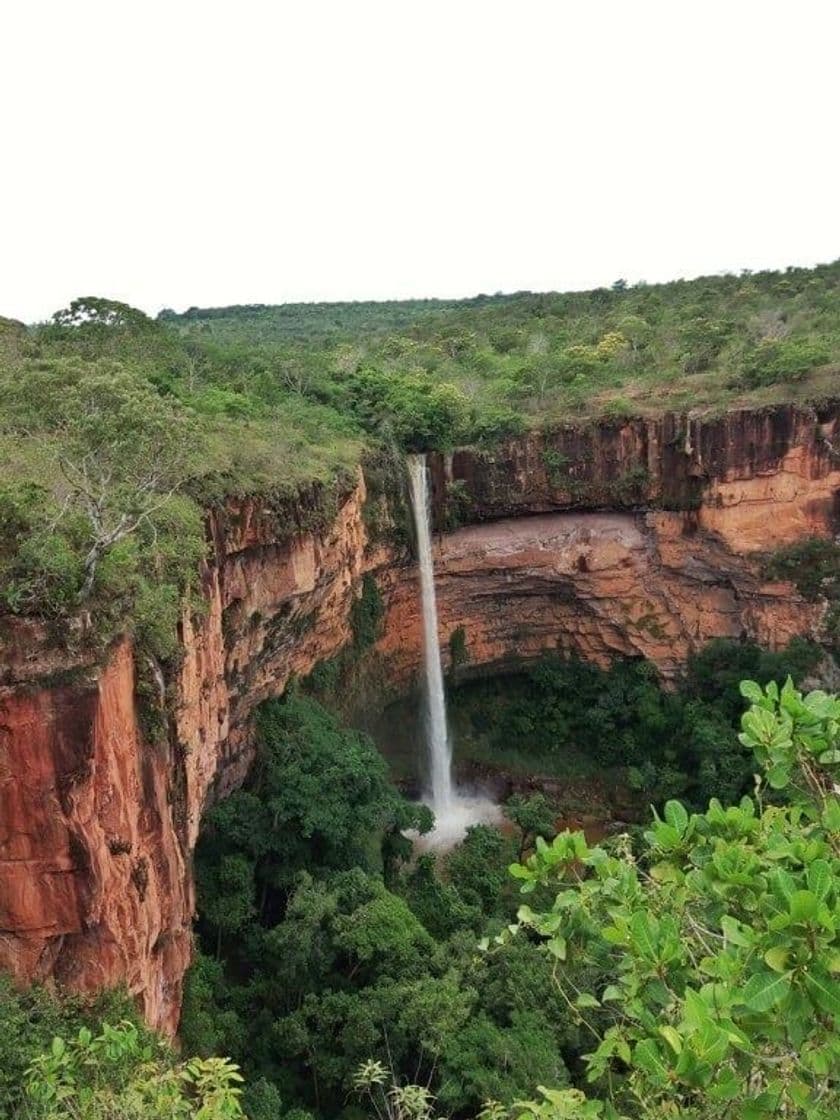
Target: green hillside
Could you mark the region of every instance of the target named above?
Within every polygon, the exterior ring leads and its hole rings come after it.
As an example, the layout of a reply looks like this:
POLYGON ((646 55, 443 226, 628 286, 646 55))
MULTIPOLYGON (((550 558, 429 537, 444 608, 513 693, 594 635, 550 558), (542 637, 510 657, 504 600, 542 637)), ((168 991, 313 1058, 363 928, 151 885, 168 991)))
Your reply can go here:
POLYGON ((181 316, 165 311, 160 318, 182 335, 226 354, 247 352, 282 362, 286 382, 307 397, 329 403, 340 401, 350 385, 365 397, 389 397, 374 375, 386 374, 409 392, 413 381, 457 387, 465 401, 465 439, 527 423, 604 412, 620 415, 668 408, 705 408, 818 396, 832 391, 840 362, 840 262, 816 268, 722 276, 630 287, 620 280, 609 289, 567 293, 520 293, 451 301, 428 300, 376 303, 296 304, 190 310, 181 316))
POLYGON ((126 616, 161 656, 171 647, 180 598, 193 580, 203 548, 202 507, 228 494, 262 493, 286 499, 303 486, 349 478, 365 447, 388 446, 392 454, 492 441, 531 427, 602 415, 612 416, 823 398, 837 392, 840 363, 840 268, 840 262, 820 267, 628 287, 622 282, 590 292, 480 296, 468 300, 247 306, 161 314, 156 321, 123 304, 88 296, 34 327, 0 319, 0 611, 62 617, 91 601, 105 633, 126 616))

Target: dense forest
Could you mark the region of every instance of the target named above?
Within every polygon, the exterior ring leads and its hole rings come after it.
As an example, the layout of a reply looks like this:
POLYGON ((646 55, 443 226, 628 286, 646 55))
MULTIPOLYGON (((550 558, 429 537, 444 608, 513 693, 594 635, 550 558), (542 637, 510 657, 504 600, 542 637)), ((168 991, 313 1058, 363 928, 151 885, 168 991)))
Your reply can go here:
POLYGON ((839 264, 815 268, 709 277, 663 284, 629 286, 620 279, 609 289, 567 293, 515 293, 456 301, 248 306, 160 314, 184 337, 218 348, 253 352, 254 346, 282 363, 288 383, 307 396, 328 403, 347 399, 343 386, 359 397, 361 422, 389 418, 398 437, 422 449, 443 439, 467 441, 486 438, 536 422, 560 421, 591 414, 632 415, 663 409, 716 408, 748 400, 756 402, 830 393, 840 360, 839 264), (451 393, 453 431, 402 422, 414 400, 418 384, 451 393))
MULTIPOLYGON (((513 795, 506 803, 507 828, 476 825, 452 852, 414 857, 402 833, 410 825, 422 831, 430 824, 388 784, 385 765, 371 740, 343 726, 305 691, 265 706, 260 721, 261 754, 247 786, 211 812, 196 856, 202 954, 190 972, 181 1033, 187 1047, 201 1054, 231 1053, 249 1075, 248 1101, 272 1102, 254 1115, 341 1115, 356 1072, 367 1061, 381 1062, 398 1084, 419 1082, 428 1088, 444 1115, 475 1116, 489 1099, 508 1102, 528 1095, 536 1084, 582 1084, 588 1043, 550 982, 554 964, 531 938, 516 939, 503 953, 476 953, 480 937, 495 938, 515 920, 522 900, 508 867, 533 851, 537 836, 553 840, 562 806, 540 792, 513 795)), ((479 682, 469 704, 492 728, 496 743, 515 742, 532 776, 543 772, 546 751, 564 760, 576 752, 594 771, 617 767, 637 775, 645 819, 650 801, 660 807, 674 796, 701 811, 712 798, 733 805, 752 789, 755 763, 738 739, 742 678, 749 673, 763 685, 790 673, 799 679, 816 666, 821 651, 799 643, 785 653, 771 655, 749 644, 718 642, 693 658, 678 692, 665 692, 643 662, 619 662, 606 672, 581 662, 549 659, 529 672, 518 689, 506 682, 479 682)), ((641 852, 642 827, 629 829, 641 852)))
POLYGON ((765 1120, 780 1116, 833 1120, 840 1107, 840 986, 836 978, 840 948, 840 810, 833 773, 840 760, 840 700, 823 692, 732 680, 744 658, 737 649, 721 650, 698 669, 696 684, 717 685, 722 721, 741 695, 748 706, 729 752, 753 755, 751 790, 725 805, 715 796, 701 812, 671 798, 642 826, 591 848, 581 831, 555 831, 551 806, 538 794, 508 803, 509 830, 475 826, 452 852, 412 859, 404 828, 429 829, 428 811, 403 800, 386 780, 384 763, 371 742, 297 690, 261 710, 259 758, 246 787, 212 810, 197 854, 200 952, 189 974, 180 1033, 182 1057, 142 1029, 121 997, 58 1003, 48 993, 0 991, 0 1023, 10 1060, 0 1070, 0 1111, 19 1120, 169 1120, 172 1116, 272 1120, 376 1116, 407 1120, 477 1116, 487 1120, 700 1120, 765 1120), (216 1053, 231 1053, 247 1072, 244 1093, 238 1069, 216 1053))
MULTIPOLYGON (((746 642, 714 642, 693 656, 674 688, 663 688, 652 665, 619 659, 607 670, 557 656, 504 680, 474 680, 452 691, 453 722, 464 730, 461 760, 533 779, 506 800, 504 826, 475 825, 449 853, 415 850, 433 824, 429 809, 403 796, 375 742, 336 712, 327 663, 257 713, 258 758, 244 787, 208 811, 196 853, 196 958, 189 970, 177 1048, 151 1035, 121 992, 86 1001, 0 985, 0 1116, 16 1120, 230 1120, 358 1120, 468 1120, 770 1120, 835 1120, 840 1111, 840 801, 840 700, 811 687, 827 651, 800 639, 773 653, 746 642), (595 845, 564 826, 571 806, 539 789, 542 780, 595 778, 620 786, 635 812, 595 845)), ((46 620, 51 634, 74 634, 101 646, 128 630, 148 665, 174 667, 182 609, 203 610, 197 580, 206 549, 205 508, 229 495, 266 495, 281 503, 305 493, 313 525, 330 517, 360 462, 469 443, 487 446, 522 430, 588 420, 836 396, 840 363, 840 268, 837 264, 582 292, 479 296, 471 300, 235 307, 148 315, 112 300, 85 297, 33 327, 0 319, 0 615, 46 620)), ((805 540, 762 559, 766 576, 793 581, 806 600, 827 600, 828 633, 840 635, 840 548, 831 540, 805 540)), ((350 659, 371 643, 378 617, 363 589, 352 614, 350 659)))

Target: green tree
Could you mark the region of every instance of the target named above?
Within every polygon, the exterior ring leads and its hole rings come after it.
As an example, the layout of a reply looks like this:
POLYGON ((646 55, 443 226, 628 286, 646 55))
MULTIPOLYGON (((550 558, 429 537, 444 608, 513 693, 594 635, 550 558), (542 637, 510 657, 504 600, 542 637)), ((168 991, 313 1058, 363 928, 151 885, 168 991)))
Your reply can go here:
POLYGON ((514 842, 500 833, 497 829, 483 824, 477 824, 469 828, 463 841, 448 854, 446 861, 446 874, 462 899, 469 905, 478 906, 486 916, 499 915, 506 913, 509 882, 504 870, 516 851, 514 842))
POLYGON ((548 840, 554 836, 557 811, 544 794, 538 792, 530 795, 513 794, 504 805, 505 816, 520 830, 518 860, 522 861, 526 853, 533 845, 538 835, 548 840))
POLYGON ((784 381, 799 380, 815 367, 827 363, 829 359, 829 350, 822 341, 814 341, 804 338, 766 339, 743 356, 741 379, 748 388, 755 388, 784 381))
POLYGON ((819 691, 803 696, 788 682, 783 689, 746 682, 741 687, 751 706, 743 718, 742 744, 754 752, 770 791, 785 791, 788 804, 768 803, 766 787, 726 809, 715 799, 704 814, 692 814, 673 800, 645 835, 646 850, 638 860, 626 846, 614 852, 588 847, 581 833, 563 833, 511 870, 526 892, 550 885, 558 892, 550 909, 519 908, 519 929, 543 937, 546 951, 557 961, 556 980, 570 1013, 586 1026, 595 1043, 587 1059, 588 1078, 604 1101, 592 1110, 582 1097, 514 1108, 513 1115, 665 1118, 671 1116, 758 1120, 782 1115, 803 1120, 828 1120, 840 1111, 840 986, 835 978, 840 947, 840 807, 834 778, 840 759, 840 700, 819 691), (592 992, 574 984, 576 964, 595 958, 610 976, 592 992), (580 1111, 557 1111, 564 1100, 580 1111))

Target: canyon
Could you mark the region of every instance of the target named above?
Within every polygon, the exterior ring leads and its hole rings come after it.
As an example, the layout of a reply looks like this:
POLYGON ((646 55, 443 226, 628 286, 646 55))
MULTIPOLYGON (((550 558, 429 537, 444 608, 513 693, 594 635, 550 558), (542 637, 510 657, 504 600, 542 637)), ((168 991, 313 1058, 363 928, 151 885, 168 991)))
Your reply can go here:
MULTIPOLYGON (((304 490, 292 499, 257 494, 228 499, 207 511, 208 558, 201 571, 201 607, 181 619, 179 662, 163 672, 120 637, 103 652, 87 639, 84 618, 59 636, 39 622, 5 619, 0 622, 0 965, 21 982, 54 981, 80 993, 123 983, 151 1025, 171 1035, 177 1027, 183 976, 190 959, 194 905, 191 858, 206 805, 242 784, 253 757, 252 714, 258 705, 342 650, 354 650, 353 604, 370 578, 383 605, 379 634, 371 648, 355 649, 357 677, 379 703, 414 687, 421 662, 422 631, 416 567, 397 531, 406 497, 393 471, 386 486, 375 471, 361 466, 354 476, 304 490)), ((764 580, 760 555, 806 537, 834 535, 840 527, 840 402, 814 408, 782 407, 736 411, 708 418, 677 415, 565 427, 510 439, 490 449, 431 454, 440 642, 446 659, 454 631, 464 631, 466 672, 502 672, 551 651, 577 652, 602 664, 619 655, 647 656, 666 680, 677 675, 689 652, 713 637, 749 637, 776 649, 797 635, 817 636, 824 606, 803 601, 792 585, 764 580)))

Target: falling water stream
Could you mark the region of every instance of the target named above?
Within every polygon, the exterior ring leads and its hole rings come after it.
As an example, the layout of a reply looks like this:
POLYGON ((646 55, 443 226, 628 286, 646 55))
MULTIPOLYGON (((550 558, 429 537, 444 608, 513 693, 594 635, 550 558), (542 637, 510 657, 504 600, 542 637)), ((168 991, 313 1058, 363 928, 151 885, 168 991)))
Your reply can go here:
POLYGON ((420 576, 423 629, 426 717, 426 733, 429 767, 429 803, 435 815, 436 823, 434 831, 426 842, 431 846, 449 846, 461 838, 469 825, 483 821, 489 823, 499 819, 500 814, 497 806, 485 798, 464 795, 454 788, 452 776, 452 751, 447 724, 444 682, 438 635, 438 622, 431 531, 431 516, 426 458, 422 454, 408 457, 408 468, 415 525, 420 576))
POLYGON ((452 759, 447 723, 443 673, 438 638, 438 624, 430 525, 430 509, 427 472, 425 456, 410 456, 408 463, 416 531, 419 569, 420 573, 426 695, 426 729, 429 757, 431 807, 437 816, 442 816, 453 806, 453 792, 451 769, 452 759))

